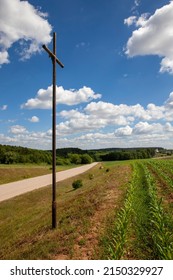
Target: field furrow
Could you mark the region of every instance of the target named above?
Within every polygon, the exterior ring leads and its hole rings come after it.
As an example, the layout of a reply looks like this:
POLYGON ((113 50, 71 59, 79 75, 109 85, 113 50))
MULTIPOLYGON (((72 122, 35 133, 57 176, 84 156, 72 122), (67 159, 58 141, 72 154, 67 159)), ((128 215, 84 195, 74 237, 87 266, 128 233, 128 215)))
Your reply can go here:
MULTIPOLYGON (((118 217, 115 221, 114 231, 112 233, 113 237, 110 241, 110 252, 109 259, 173 259, 173 237, 172 233, 173 225, 172 214, 166 210, 162 202, 163 198, 160 197, 159 187, 157 179, 157 175, 161 177, 160 172, 157 173, 155 168, 155 173, 153 176, 153 170, 155 165, 155 161, 137 161, 133 163, 133 176, 127 192, 127 196, 124 205, 119 213, 118 217), (153 169, 150 168, 153 162, 153 169)), ((161 164, 159 170, 161 169, 161 164)), ((164 171, 165 165, 163 169, 164 171)))

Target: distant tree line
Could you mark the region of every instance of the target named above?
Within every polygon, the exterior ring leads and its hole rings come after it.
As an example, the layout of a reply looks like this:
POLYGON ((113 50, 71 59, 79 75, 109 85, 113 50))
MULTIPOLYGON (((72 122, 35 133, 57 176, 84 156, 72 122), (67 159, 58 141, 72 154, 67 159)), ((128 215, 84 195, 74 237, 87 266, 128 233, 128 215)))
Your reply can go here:
MULTIPOLYGON (((85 164, 90 163, 93 161, 109 161, 137 159, 151 158, 151 157, 155 156, 156 152, 167 153, 163 148, 144 148, 122 149, 118 148, 91 150, 83 150, 76 148, 63 148, 56 150, 57 157, 56 161, 57 165, 80 164, 85 164)), ((48 164, 52 164, 52 152, 50 151, 39 150, 21 147, 20 146, 0 145, 0 164, 19 164, 17 163, 23 164, 27 163, 38 164, 43 163, 48 164)))
POLYGON ((155 154, 155 148, 142 148, 144 149, 128 150, 124 150, 112 152, 102 155, 100 155, 101 160, 104 161, 128 160, 133 159, 141 159, 150 158, 154 156, 155 154))
POLYGON ((93 161, 90 155, 86 153, 81 155, 77 154, 69 154, 68 156, 71 163, 78 164, 87 164, 92 162, 93 161))
POLYGON ((43 163, 50 164, 51 162, 52 156, 50 152, 48 151, 39 150, 15 146, 5 145, 0 145, 0 163, 3 164, 13 164, 24 163, 22 164, 28 163, 32 163, 36 164, 43 163))
POLYGON ((67 158, 69 154, 77 154, 81 155, 87 153, 87 152, 86 150, 82 150, 78 148, 68 147, 70 148, 60 148, 56 150, 57 157, 58 156, 59 156, 63 158, 67 158))
MULTIPOLYGON (((50 151, 39 150, 21 147, 20 146, 0 145, 0 164, 19 164, 17 163, 24 164, 28 163, 35 164, 42 164, 40 163, 51 164, 52 162, 52 152, 50 151)), ((65 149, 58 149, 57 152, 57 159, 56 161, 57 165, 79 164, 85 164, 90 163, 93 161, 91 156, 84 151, 76 148, 68 148, 67 150, 65 149)))

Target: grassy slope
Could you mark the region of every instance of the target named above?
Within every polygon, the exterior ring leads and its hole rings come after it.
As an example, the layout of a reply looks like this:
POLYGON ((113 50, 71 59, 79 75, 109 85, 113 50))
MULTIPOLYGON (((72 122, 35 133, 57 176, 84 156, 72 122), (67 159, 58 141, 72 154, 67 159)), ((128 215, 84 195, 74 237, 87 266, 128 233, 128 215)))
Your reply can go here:
MULTIPOLYGON (((13 165, 0 165, 0 184, 5 184, 7 183, 25 179, 38 176, 45 175, 51 173, 51 166, 45 165, 28 165, 30 164, 22 165, 19 164, 17 165, 12 164, 13 165)), ((73 164, 65 166, 57 166, 57 171, 61 171, 75 167, 77 166, 73 164)))

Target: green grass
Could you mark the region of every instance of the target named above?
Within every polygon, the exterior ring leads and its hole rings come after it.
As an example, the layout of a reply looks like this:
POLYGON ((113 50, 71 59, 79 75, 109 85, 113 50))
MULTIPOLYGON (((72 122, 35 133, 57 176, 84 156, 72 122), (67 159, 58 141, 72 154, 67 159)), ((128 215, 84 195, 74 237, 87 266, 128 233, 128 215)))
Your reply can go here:
MULTIPOLYGON (((34 177, 48 174, 52 172, 52 170, 51 166, 47 165, 35 165, 31 164, 21 165, 15 165, 11 164, 13 165, 0 165, 0 184, 4 184, 16 181, 30 178, 34 177)), ((61 166, 57 166, 57 172, 60 171, 66 170, 75 167, 77 167, 77 165, 71 164, 72 165, 61 166)))

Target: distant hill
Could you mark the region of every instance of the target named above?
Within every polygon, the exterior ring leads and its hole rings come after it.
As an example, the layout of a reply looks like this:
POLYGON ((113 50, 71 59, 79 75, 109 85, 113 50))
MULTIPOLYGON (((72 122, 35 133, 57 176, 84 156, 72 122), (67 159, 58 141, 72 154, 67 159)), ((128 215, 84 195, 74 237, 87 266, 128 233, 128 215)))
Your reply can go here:
MULTIPOLYGON (((84 163, 88 163, 92 161, 97 161, 120 160, 125 160, 139 158, 150 158, 156 155, 164 154, 172 154, 172 150, 167 150, 161 147, 153 147, 147 148, 143 147, 143 148, 139 147, 133 148, 106 148, 98 149, 84 150, 77 148, 70 147, 66 148, 60 148, 56 150, 57 158, 57 164, 66 164, 77 163, 75 164, 84 163)), ((40 164, 41 163, 51 164, 52 160, 52 153, 50 150, 44 151, 46 150, 41 150, 33 149, 19 146, 1 145, 0 143, 0 164, 28 163, 40 164)))
POLYGON ((4 145, 0 145, 0 163, 2 164, 6 164, 25 163, 33 163, 37 164, 42 163, 51 164, 52 158, 51 152, 47 151, 39 150, 17 146, 4 145))

